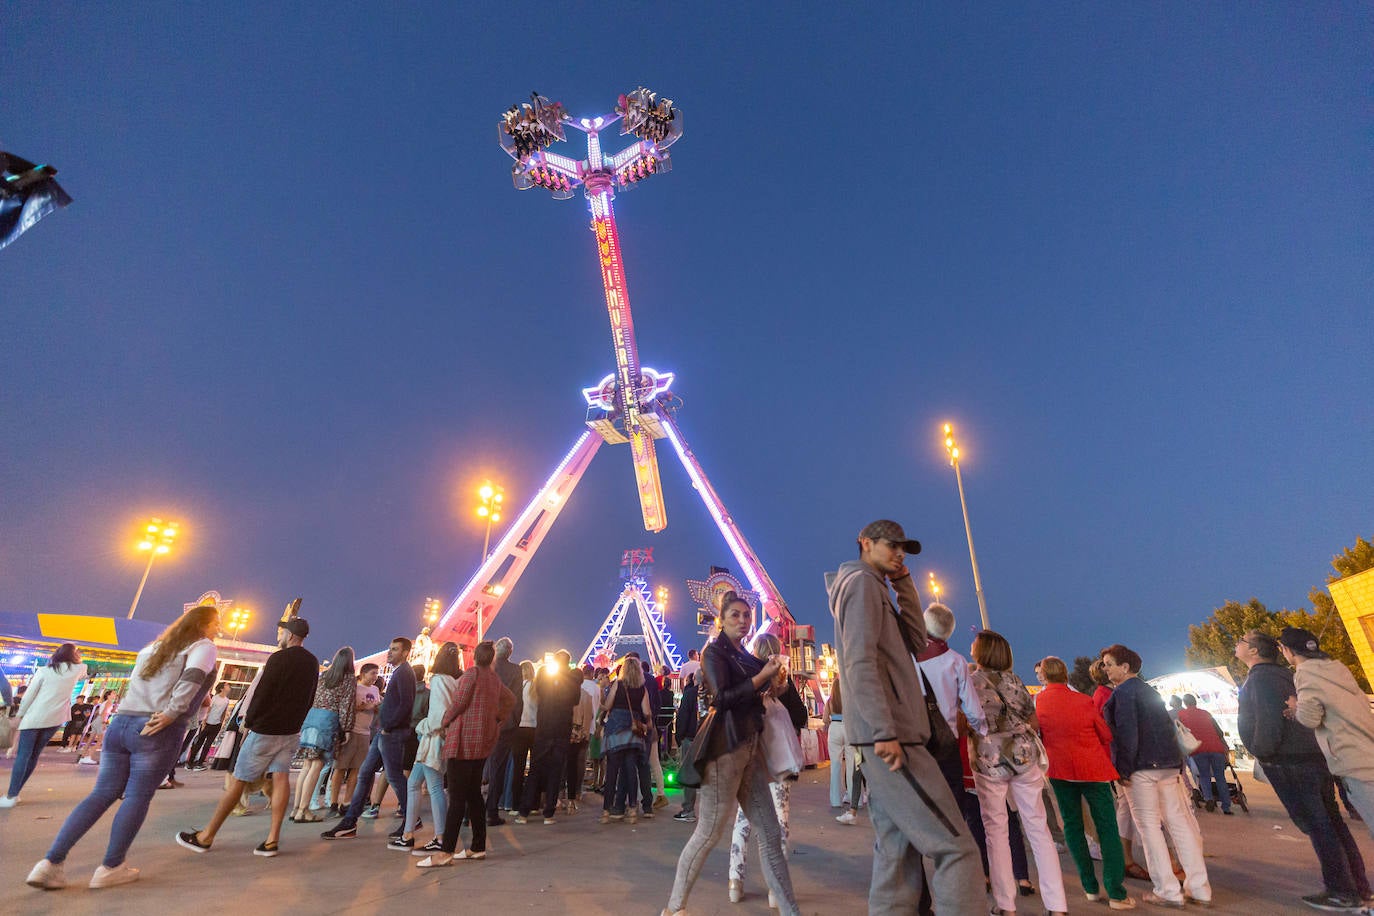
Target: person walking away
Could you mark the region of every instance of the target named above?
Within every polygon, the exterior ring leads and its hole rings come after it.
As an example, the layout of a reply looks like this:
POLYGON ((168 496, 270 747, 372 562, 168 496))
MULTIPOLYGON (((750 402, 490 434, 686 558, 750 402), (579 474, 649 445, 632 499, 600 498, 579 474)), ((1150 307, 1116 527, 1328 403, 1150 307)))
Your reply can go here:
POLYGON ((643 679, 643 671, 638 659, 628 654, 621 660, 618 677, 612 684, 602 705, 601 716, 604 722, 603 749, 608 758, 603 789, 603 811, 598 822, 602 824, 627 818, 632 825, 637 822, 639 808, 635 805, 641 769, 639 763, 645 750, 642 735, 652 718, 652 710, 643 679), (642 731, 636 731, 635 724, 641 725, 642 731))
POLYGON ((1065 839, 1089 901, 1102 901, 1104 894, 1112 910, 1135 909, 1136 901, 1128 895, 1124 885, 1125 862, 1117 827, 1112 783, 1119 777, 1109 758, 1112 734, 1092 698, 1069 689, 1067 665, 1059 657, 1048 656, 1039 663, 1046 688, 1035 696, 1035 708, 1049 765, 1047 776, 1057 798, 1064 822, 1065 839), (1085 802, 1096 829, 1103 864, 1101 885, 1097 879, 1084 828, 1082 812, 1085 802))
POLYGON ((780 830, 768 788, 769 776, 761 739, 764 713, 762 693, 768 689, 783 666, 778 655, 762 661, 747 651, 744 644, 753 626, 752 605, 733 591, 722 594, 715 636, 703 652, 702 669, 710 705, 715 709, 715 718, 707 746, 697 749, 696 756, 701 777, 698 821, 679 858, 671 894, 663 916, 680 916, 708 855, 729 826, 736 805, 743 808, 752 825, 761 832, 760 848, 767 884, 784 916, 798 916, 800 911, 795 900, 780 830))
POLYGON ((992 891, 999 916, 1014 913, 1017 893, 1012 867, 1007 823, 1009 799, 1014 803, 1037 866, 1042 900, 1051 914, 1067 913, 1067 904, 1058 857, 1048 826, 1043 797, 1045 775, 1040 758, 1042 746, 1037 739, 1039 727, 1034 701, 1012 669, 1013 653, 1006 639, 994 631, 982 630, 975 638, 970 652, 976 667, 969 680, 979 697, 987 724, 987 735, 971 734, 970 758, 985 829, 992 891))
POLYGON ((63 643, 53 652, 48 664, 38 669, 29 682, 20 702, 18 713, 20 720, 16 754, 7 793, 0 800, 0 808, 11 808, 18 804, 22 789, 34 772, 40 756, 53 736, 68 718, 72 693, 77 682, 86 679, 87 666, 82 663, 80 650, 72 643, 63 643))
POLYGON ((1374 832, 1374 716, 1366 696, 1359 688, 1349 668, 1320 650, 1312 633, 1300 628, 1286 628, 1280 635, 1281 652, 1295 667, 1296 701, 1292 704, 1298 723, 1313 729, 1330 770, 1367 826, 1374 832))
POLYGON ((925 881, 923 858, 932 858, 934 868, 929 887, 936 912, 962 914, 978 912, 985 905, 975 844, 935 760, 925 746, 932 734, 918 674, 912 659, 928 643, 919 598, 904 559, 919 552, 919 542, 909 539, 896 521, 880 520, 865 527, 858 536, 859 558, 844 563, 827 578, 829 604, 835 623, 841 675, 846 697, 845 728, 868 786, 876 842, 869 905, 871 914, 915 912, 925 881), (901 609, 895 604, 890 589, 896 589, 901 609))
POLYGON ((444 790, 445 759, 443 755, 443 721, 456 696, 458 680, 461 674, 460 651, 456 643, 450 641, 442 644, 435 656, 431 672, 426 713, 416 724, 415 729, 418 736, 417 752, 408 780, 405 818, 401 834, 389 842, 389 848, 427 854, 441 850, 441 832, 446 822, 448 800, 444 790), (428 791, 435 836, 430 842, 417 848, 415 832, 420 828, 420 803, 422 786, 428 791))
POLYGON ((1297 694, 1293 672, 1279 663, 1280 645, 1273 636, 1251 629, 1236 644, 1235 657, 1250 668, 1240 689, 1238 729, 1243 745, 1258 760, 1266 777, 1296 826, 1308 836, 1322 871, 1324 890, 1300 898, 1315 909, 1335 910, 1359 907, 1371 893, 1363 858, 1341 814, 1335 796, 1334 780, 1313 730, 1290 717, 1289 700, 1297 694))
POLYGON ((360 766, 366 758, 374 736, 373 725, 382 700, 380 688, 376 685, 381 670, 376 663, 366 663, 358 671, 355 689, 355 709, 350 737, 340 746, 331 774, 330 807, 326 817, 341 817, 356 788, 360 766))
POLYGON ((495 642, 495 657, 493 671, 516 699, 507 721, 502 724, 497 742, 488 758, 486 770, 486 781, 488 786, 487 809, 487 826, 500 826, 506 821, 498 814, 502 796, 510 780, 510 776, 514 736, 521 723, 523 688, 524 681, 520 665, 512 663, 513 641, 508 637, 502 637, 495 642))
POLYGON ((157 786, 178 750, 189 718, 207 691, 218 658, 213 638, 219 631, 219 612, 214 605, 202 605, 185 612, 154 641, 139 652, 132 667, 125 699, 108 726, 94 787, 65 820, 46 856, 33 867, 26 880, 31 887, 50 890, 65 887, 64 863, 71 849, 119 799, 123 798, 113 818, 105 856, 88 884, 96 889, 131 883, 139 878, 139 870, 126 864, 126 855, 143 822, 157 786))
POLYGON ((1112 759, 1125 792, 1153 887, 1140 898, 1151 905, 1180 908, 1188 898, 1206 907, 1212 898, 1198 824, 1186 806, 1181 774, 1183 759, 1173 722, 1160 695, 1140 677, 1141 656, 1123 645, 1115 644, 1103 650, 1100 657, 1115 688, 1104 710, 1104 718, 1113 731, 1112 759), (1161 827, 1168 832, 1186 876, 1182 885, 1175 875, 1161 827))
MULTIPOLYGON (((683 687, 675 717, 675 739, 680 751, 680 759, 687 759, 691 751, 691 744, 695 740, 700 719, 698 707, 700 693, 696 680, 700 670, 699 664, 695 671, 686 675, 683 681, 683 687)), ((693 787, 683 787, 683 799, 680 811, 673 815, 674 821, 696 823, 696 813, 697 789, 693 787)))
POLYGON ((246 731, 230 782, 205 828, 182 831, 175 837, 179 845, 198 854, 210 850, 218 831, 241 798, 243 786, 268 777, 271 781, 271 818, 268 835, 253 851, 256 856, 273 857, 278 856, 280 831, 290 803, 291 765, 299 745, 299 735, 316 693, 319 669, 319 660, 302 645, 309 632, 309 624, 304 618, 292 617, 278 622, 278 650, 268 658, 244 718, 246 731))
POLYGON ((843 702, 840 678, 837 674, 831 681, 831 693, 824 706, 823 722, 827 735, 827 744, 830 766, 830 807, 844 809, 836 818, 840 823, 851 825, 856 822, 849 790, 851 780, 847 778, 846 768, 852 766, 852 754, 847 747, 843 719, 843 702))
MULTIPOLYGON (((474 648, 474 664, 458 679, 454 697, 441 723, 444 739, 442 753, 446 761, 449 795, 441 848, 426 855, 416 865, 421 868, 446 866, 457 858, 478 860, 486 858, 486 835, 485 806, 481 793, 481 781, 486 759, 496 744, 500 731, 515 704, 514 695, 492 670, 496 650, 490 641, 483 641, 474 648), (471 826, 471 844, 459 852, 460 826, 465 818, 471 826)), ((501 791, 499 786, 491 786, 491 792, 501 791)))
MULTIPOLYGON (((377 769, 384 768, 389 784, 398 787, 407 785, 402 766, 405 743, 411 730, 409 725, 415 693, 415 677, 407 659, 413 643, 406 637, 395 637, 389 645, 387 659, 393 670, 377 715, 380 725, 359 768, 359 776, 350 805, 336 826, 321 833, 321 837, 328 840, 355 838, 357 822, 368 802, 377 769)), ((406 810, 406 799, 402 793, 398 793, 403 818, 406 810)))
MULTIPOLYGON (((730 848, 728 879, 728 893, 732 904, 743 900, 743 886, 746 875, 748 845, 752 830, 744 809, 737 810, 730 848)), ((765 708, 770 704, 777 704, 785 708, 792 726, 798 733, 807 726, 808 714, 804 703, 786 668, 781 668, 763 697, 765 708)), ((795 777, 782 779, 770 778, 768 785, 779 827, 784 858, 789 858, 790 788, 795 777)), ((775 634, 767 633, 756 638, 752 650, 757 659, 766 660, 771 657, 785 657, 781 641, 775 634)), ((776 908, 775 896, 769 891, 769 908, 776 908)))
POLYGON ((541 793, 543 797, 543 824, 554 825, 560 785, 566 773, 566 762, 571 738, 573 711, 580 693, 580 685, 573 682, 570 670, 571 655, 565 649, 554 653, 553 664, 544 668, 536 678, 531 693, 538 708, 533 759, 530 777, 525 784, 516 824, 526 823, 541 793))
POLYGON ((354 650, 345 645, 337 651, 329 666, 319 678, 312 704, 302 725, 299 753, 303 761, 296 787, 296 803, 290 820, 294 823, 319 823, 324 819, 309 809, 326 764, 337 759, 341 746, 356 738, 352 733, 357 702, 354 669, 354 650))
POLYGON ((1205 810, 1209 812, 1215 811, 1219 802, 1223 815, 1232 815, 1232 802, 1225 774, 1229 750, 1220 727, 1210 713, 1198 707, 1196 695, 1186 693, 1182 699, 1183 708, 1178 711, 1176 720, 1190 730, 1200 743, 1199 748, 1190 755, 1192 764, 1196 767, 1200 793, 1204 801, 1205 810))
POLYGON ((220 682, 215 688, 210 700, 204 723, 190 749, 187 759, 187 771, 201 771, 206 769, 205 759, 215 739, 222 728, 224 719, 231 702, 228 696, 228 682, 220 682))

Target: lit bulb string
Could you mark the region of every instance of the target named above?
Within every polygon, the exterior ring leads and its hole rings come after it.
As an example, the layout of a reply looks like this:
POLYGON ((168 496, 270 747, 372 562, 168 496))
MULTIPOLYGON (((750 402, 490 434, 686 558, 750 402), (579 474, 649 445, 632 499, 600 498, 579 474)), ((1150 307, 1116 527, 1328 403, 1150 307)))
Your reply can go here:
MULTIPOLYGON (((779 616, 790 615, 775 585, 761 569, 752 550, 733 524, 724 518, 723 509, 718 495, 698 467, 694 454, 686 446, 673 418, 665 415, 662 419, 663 428, 697 489, 736 559, 742 567, 753 590, 759 594, 765 606, 765 612, 771 611, 779 616)), ((767 631, 773 622, 773 614, 766 614, 767 622, 754 634, 753 639, 767 631)))
MULTIPOLYGON (((511 525, 494 550, 454 599, 435 627, 436 631, 448 626, 450 619, 458 610, 460 601, 484 576, 489 577, 503 563, 520 534, 529 528, 541 508, 545 508, 551 490, 555 487, 574 458, 585 449, 589 440, 596 438, 592 450, 599 448, 600 440, 589 430, 580 436, 573 447, 555 469, 544 485, 527 505, 515 523, 511 525)), ((563 503, 570 494, 560 495, 559 504, 563 503)))

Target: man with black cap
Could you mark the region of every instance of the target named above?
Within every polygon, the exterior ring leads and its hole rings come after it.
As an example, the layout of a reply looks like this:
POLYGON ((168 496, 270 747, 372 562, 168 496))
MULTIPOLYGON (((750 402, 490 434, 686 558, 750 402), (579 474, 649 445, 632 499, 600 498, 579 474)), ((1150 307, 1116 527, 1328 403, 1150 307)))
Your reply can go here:
POLYGON ((858 536, 859 556, 826 576, 830 608, 834 619, 841 680, 845 685, 846 734, 869 785, 871 815, 876 837, 869 914, 915 913, 924 888, 923 856, 931 858, 934 868, 929 890, 936 913, 962 916, 986 912, 979 853, 938 765, 926 747, 932 733, 914 658, 927 642, 921 604, 904 558, 922 549, 894 520, 880 520, 867 525, 858 536))
POLYGON ((1352 804, 1374 832, 1374 716, 1367 697, 1359 688, 1349 668, 1320 650, 1317 638, 1307 629, 1288 627, 1280 635, 1280 651, 1295 668, 1296 701, 1290 703, 1299 722, 1313 729, 1333 776, 1342 781, 1352 804))
POLYGON ((1333 779, 1312 730, 1293 719, 1289 701, 1296 693, 1292 671, 1279 663, 1280 644, 1272 635, 1252 629, 1238 641, 1234 655, 1251 669, 1239 692, 1238 730, 1244 745, 1257 758, 1267 779, 1295 825, 1308 836, 1319 861, 1325 887, 1322 892, 1303 896, 1302 901, 1315 909, 1338 911, 1358 908, 1371 891, 1359 849, 1340 814, 1333 779))
POLYGON ((272 775, 271 820, 267 839, 253 850, 256 856, 276 857, 280 832, 290 800, 291 763, 299 745, 299 732, 314 698, 319 669, 318 659, 301 645, 309 632, 308 621, 299 617, 288 617, 278 623, 278 651, 269 656, 258 681, 244 718, 246 732, 231 778, 211 819, 203 829, 182 831, 176 835, 177 844, 197 853, 208 852, 218 831, 239 800, 244 785, 272 775))

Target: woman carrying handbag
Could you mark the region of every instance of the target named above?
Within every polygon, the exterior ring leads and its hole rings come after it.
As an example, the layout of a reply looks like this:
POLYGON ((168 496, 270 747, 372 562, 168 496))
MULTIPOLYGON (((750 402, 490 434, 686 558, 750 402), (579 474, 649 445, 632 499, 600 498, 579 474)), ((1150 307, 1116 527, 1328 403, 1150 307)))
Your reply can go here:
POLYGON ((701 777, 697 824, 679 859, 669 903, 662 916, 677 916, 683 912, 690 892, 710 852, 728 828, 736 803, 743 809, 751 824, 761 832, 760 844, 767 883, 783 915, 799 916, 783 846, 783 839, 768 787, 769 778, 761 739, 764 711, 762 696, 783 667, 778 655, 760 661, 743 646, 753 624, 753 611, 748 602, 732 591, 723 594, 717 625, 720 630, 702 654, 702 671, 712 713, 704 721, 693 747, 692 762, 701 777))

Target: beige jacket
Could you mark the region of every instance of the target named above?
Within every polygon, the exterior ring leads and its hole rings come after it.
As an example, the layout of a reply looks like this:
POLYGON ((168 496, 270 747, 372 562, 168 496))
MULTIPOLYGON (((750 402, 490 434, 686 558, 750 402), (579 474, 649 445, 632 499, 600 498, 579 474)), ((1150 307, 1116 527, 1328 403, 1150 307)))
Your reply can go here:
POLYGON ((1349 668, 1334 659, 1307 659, 1297 666, 1294 679, 1298 699, 1296 717, 1301 724, 1313 729, 1333 775, 1374 783, 1374 717, 1368 697, 1360 691, 1349 668))

